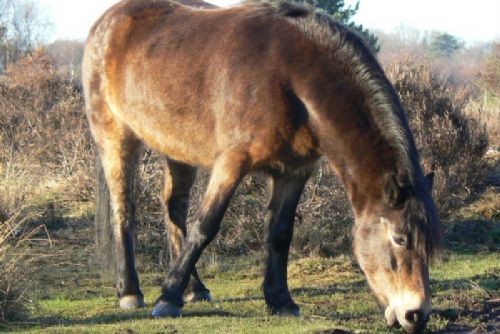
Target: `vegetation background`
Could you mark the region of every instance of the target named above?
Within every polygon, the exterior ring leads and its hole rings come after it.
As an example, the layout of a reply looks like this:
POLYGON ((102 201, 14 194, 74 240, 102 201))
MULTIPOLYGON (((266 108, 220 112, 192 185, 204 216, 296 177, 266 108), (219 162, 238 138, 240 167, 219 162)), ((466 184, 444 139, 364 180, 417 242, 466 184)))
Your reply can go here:
MULTIPOLYGON (((303 321, 276 319, 266 316, 259 290, 261 264, 263 256, 266 185, 258 176, 246 177, 224 219, 221 232, 201 260, 201 268, 217 301, 210 305, 189 306, 192 317, 165 323, 149 320, 146 311, 120 312, 115 309, 111 276, 99 269, 94 240, 95 152, 85 118, 80 77, 83 41, 59 41, 43 43, 48 23, 34 3, 27 0, 0 0, 0 330, 27 331, 79 331, 101 332, 154 331, 175 332, 186 323, 192 332, 208 327, 220 332, 259 331, 293 332, 298 326, 308 332, 338 328, 371 332, 386 330, 379 313, 350 254, 352 215, 343 187, 325 161, 308 183, 298 209, 290 270, 291 285, 307 317, 303 321)), ((468 45, 457 37, 441 32, 423 32, 410 28, 402 28, 393 34, 367 30, 351 20, 358 7, 346 7, 341 0, 305 0, 358 30, 372 47, 400 95, 407 112, 426 170, 437 172, 434 194, 444 226, 446 249, 442 261, 431 274, 436 310, 430 328, 442 332, 492 332, 499 330, 500 302, 500 41, 468 45)), ((158 282, 168 266, 168 251, 159 198, 162 183, 161 158, 145 147, 140 168, 137 196, 139 202, 137 243, 138 263, 148 299, 158 293, 158 282)), ((191 215, 196 209, 207 181, 207 172, 201 171, 192 193, 191 215)))

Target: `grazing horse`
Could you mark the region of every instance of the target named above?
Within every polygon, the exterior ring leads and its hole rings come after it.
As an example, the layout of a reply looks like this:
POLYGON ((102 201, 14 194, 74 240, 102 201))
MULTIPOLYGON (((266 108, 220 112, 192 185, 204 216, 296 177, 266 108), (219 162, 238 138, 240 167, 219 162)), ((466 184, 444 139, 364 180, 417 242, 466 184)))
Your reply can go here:
POLYGON ((86 45, 83 63, 83 79, 88 120, 102 163, 112 202, 117 268, 117 285, 121 308, 132 308, 145 306, 134 262, 134 207, 131 181, 137 161, 137 151, 142 142, 167 158, 163 199, 174 259, 153 312, 154 317, 179 316, 187 289, 202 300, 211 298, 196 272, 195 265, 203 250, 215 237, 231 197, 243 177, 252 172, 263 172, 271 181, 266 267, 263 288, 265 300, 272 314, 299 315, 299 308, 290 295, 287 280, 287 264, 295 211, 305 184, 322 155, 327 158, 345 185, 354 213, 354 253, 377 299, 384 308, 388 325, 399 323, 409 332, 416 332, 425 327, 431 309, 428 264, 439 243, 439 223, 431 195, 432 175, 424 176, 408 122, 398 97, 373 54, 358 35, 328 16, 294 4, 257 2, 227 9, 195 9, 165 0, 125 0, 110 8, 92 28, 86 45), (211 169, 210 180, 190 231, 186 232, 185 223, 189 192, 197 167, 211 169))

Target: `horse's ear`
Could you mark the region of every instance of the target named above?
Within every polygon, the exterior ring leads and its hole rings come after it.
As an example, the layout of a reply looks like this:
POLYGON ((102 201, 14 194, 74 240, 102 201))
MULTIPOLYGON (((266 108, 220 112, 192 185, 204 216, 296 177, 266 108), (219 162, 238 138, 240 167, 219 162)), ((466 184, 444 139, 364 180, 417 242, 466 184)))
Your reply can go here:
POLYGON ((406 200, 406 194, 403 188, 398 184, 397 178, 395 174, 391 174, 387 179, 384 191, 384 198, 386 203, 390 208, 395 209, 401 208, 406 200))
POLYGON ((432 191, 434 180, 435 173, 436 172, 432 171, 426 175, 425 178, 429 186, 429 190, 430 188, 432 191))

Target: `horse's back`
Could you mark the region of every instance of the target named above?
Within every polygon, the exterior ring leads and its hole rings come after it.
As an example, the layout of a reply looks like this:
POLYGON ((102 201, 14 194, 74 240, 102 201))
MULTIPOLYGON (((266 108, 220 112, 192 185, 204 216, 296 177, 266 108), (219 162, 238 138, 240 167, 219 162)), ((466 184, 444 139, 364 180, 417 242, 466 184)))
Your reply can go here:
MULTIPOLYGON (((315 149, 312 137, 304 121, 304 115, 294 115, 294 122, 288 119, 292 103, 289 94, 289 75, 280 64, 284 42, 278 35, 290 27, 253 8, 241 8, 209 10, 193 10, 168 1, 124 1, 109 10, 92 29, 86 48, 84 64, 84 83, 89 90, 105 101, 114 117, 120 119, 145 143, 173 159, 196 165, 210 166, 218 154, 226 148, 246 144, 255 156, 254 160, 268 160, 280 153, 289 136, 298 138, 300 149, 305 155, 315 149)), ((90 108, 89 113, 101 112, 90 108)))

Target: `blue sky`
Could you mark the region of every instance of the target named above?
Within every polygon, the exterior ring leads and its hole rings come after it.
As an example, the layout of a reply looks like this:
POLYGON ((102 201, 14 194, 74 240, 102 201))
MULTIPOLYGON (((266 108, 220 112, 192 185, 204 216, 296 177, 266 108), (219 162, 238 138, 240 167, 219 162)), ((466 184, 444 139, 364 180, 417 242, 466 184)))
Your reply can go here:
MULTIPOLYGON (((423 30, 434 30, 451 33, 469 42, 480 41, 486 41, 494 39, 500 40, 500 0, 476 0, 472 1, 456 0, 360 0, 360 9, 355 18, 356 22, 362 24, 366 27, 391 32, 403 25, 423 30)), ((118 0, 35 0, 53 23, 51 40, 58 39, 84 39, 91 25, 105 9, 114 4, 118 0)), ((232 0, 214 0, 211 2, 220 5, 229 5, 239 2, 232 0)), ((346 4, 355 4, 357 0, 345 0, 346 4)))

